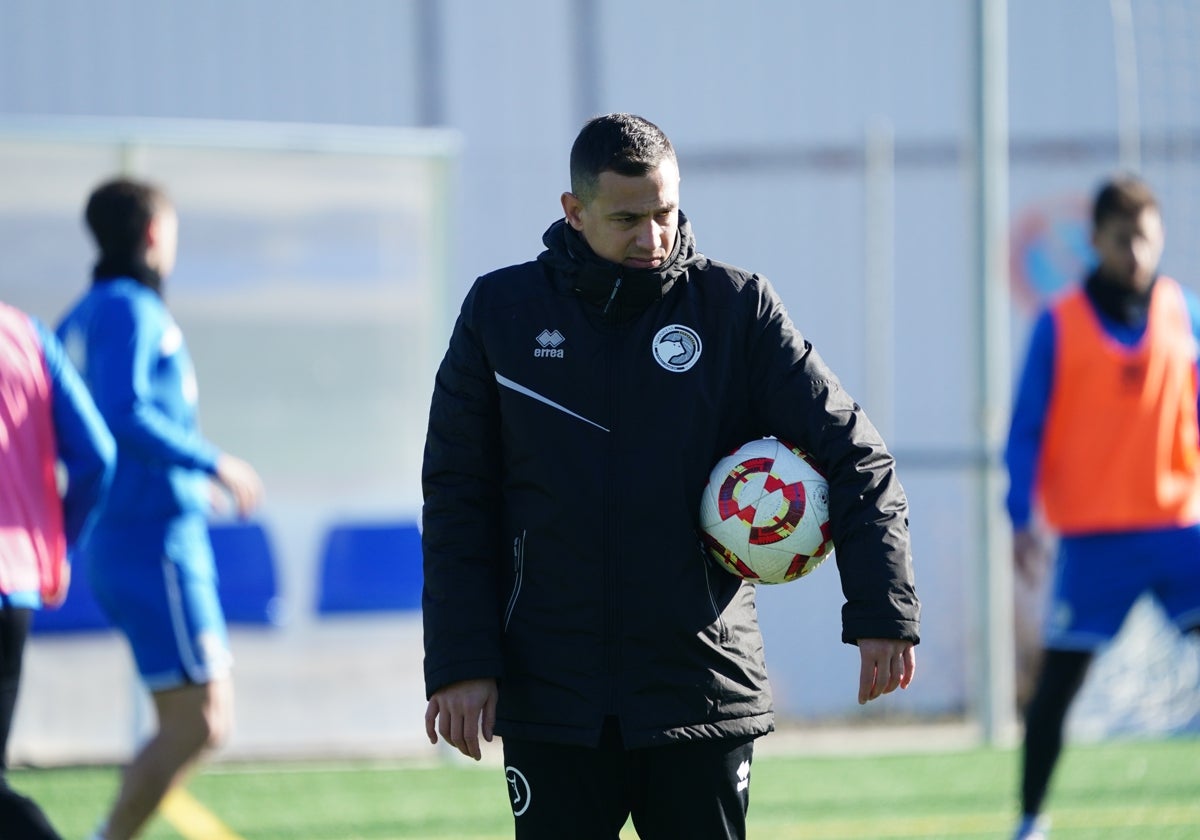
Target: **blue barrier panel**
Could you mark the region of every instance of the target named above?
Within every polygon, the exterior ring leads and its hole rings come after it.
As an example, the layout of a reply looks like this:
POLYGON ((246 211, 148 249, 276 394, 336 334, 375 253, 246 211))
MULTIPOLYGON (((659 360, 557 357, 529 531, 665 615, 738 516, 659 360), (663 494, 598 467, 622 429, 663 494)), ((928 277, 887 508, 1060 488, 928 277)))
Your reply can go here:
POLYGON ((63 604, 57 608, 44 607, 33 614, 32 632, 36 634, 48 634, 90 632, 110 630, 111 626, 95 598, 87 579, 86 570, 86 558, 78 552, 73 552, 71 557, 72 565, 72 576, 67 596, 63 604))
POLYGON ((208 526, 218 577, 218 594, 228 623, 273 626, 279 625, 281 617, 275 562, 270 540, 264 526, 255 522, 213 522, 208 526))
POLYGON ((423 583, 420 532, 415 523, 343 523, 334 526, 328 531, 321 554, 317 607, 318 614, 420 610, 423 583))

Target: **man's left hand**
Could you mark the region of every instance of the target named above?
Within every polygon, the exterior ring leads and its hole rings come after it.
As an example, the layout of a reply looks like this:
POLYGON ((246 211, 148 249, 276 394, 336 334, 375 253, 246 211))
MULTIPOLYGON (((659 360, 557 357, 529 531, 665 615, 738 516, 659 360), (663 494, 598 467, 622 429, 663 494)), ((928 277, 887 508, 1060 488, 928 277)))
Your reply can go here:
POLYGON ((861 705, 900 688, 907 688, 915 674, 915 650, 912 642, 892 639, 858 639, 857 643, 861 658, 860 683, 857 702, 861 705))

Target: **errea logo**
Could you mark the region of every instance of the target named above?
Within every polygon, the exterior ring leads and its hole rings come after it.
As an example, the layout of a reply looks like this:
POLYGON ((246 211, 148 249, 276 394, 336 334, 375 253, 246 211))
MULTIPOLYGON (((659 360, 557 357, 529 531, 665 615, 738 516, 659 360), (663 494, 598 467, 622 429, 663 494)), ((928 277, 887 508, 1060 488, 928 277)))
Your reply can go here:
POLYGON ((565 341, 565 337, 556 329, 552 331, 544 329, 535 339, 539 346, 533 350, 534 357, 543 358, 564 358, 564 350, 560 347, 565 341))

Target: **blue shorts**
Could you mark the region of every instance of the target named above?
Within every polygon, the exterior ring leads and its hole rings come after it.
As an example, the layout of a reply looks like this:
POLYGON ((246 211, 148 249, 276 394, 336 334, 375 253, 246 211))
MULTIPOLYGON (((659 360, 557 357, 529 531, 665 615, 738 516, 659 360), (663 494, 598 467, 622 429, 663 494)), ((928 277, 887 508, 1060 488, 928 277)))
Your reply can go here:
POLYGON ((1055 578, 1046 617, 1045 647, 1057 650, 1093 651, 1114 638, 1135 601, 1144 593, 1152 593, 1173 623, 1183 632, 1200 626, 1200 525, 1190 527, 1065 537, 1060 539, 1055 578))
POLYGON ((88 578, 97 601, 111 622, 126 636, 142 679, 151 692, 206 682, 229 673, 232 662, 224 616, 218 598, 216 572, 205 519, 196 515, 167 520, 126 523, 100 522, 89 537, 86 548, 88 578))

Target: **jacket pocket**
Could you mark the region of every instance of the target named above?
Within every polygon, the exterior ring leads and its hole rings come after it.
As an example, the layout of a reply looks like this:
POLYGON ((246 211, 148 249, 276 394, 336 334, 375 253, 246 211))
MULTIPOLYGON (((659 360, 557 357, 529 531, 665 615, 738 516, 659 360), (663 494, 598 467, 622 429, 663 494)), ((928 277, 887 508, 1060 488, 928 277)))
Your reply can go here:
POLYGON ((706 555, 700 558, 705 578, 704 585, 718 633, 719 641, 723 646, 728 640, 727 628, 720 609, 714 589, 713 574, 716 570, 712 568, 711 564, 706 555))
POLYGON ((526 532, 523 531, 513 539, 512 550, 514 578, 509 600, 505 611, 503 627, 506 633, 519 598, 523 578, 524 564, 524 551, 526 532))

